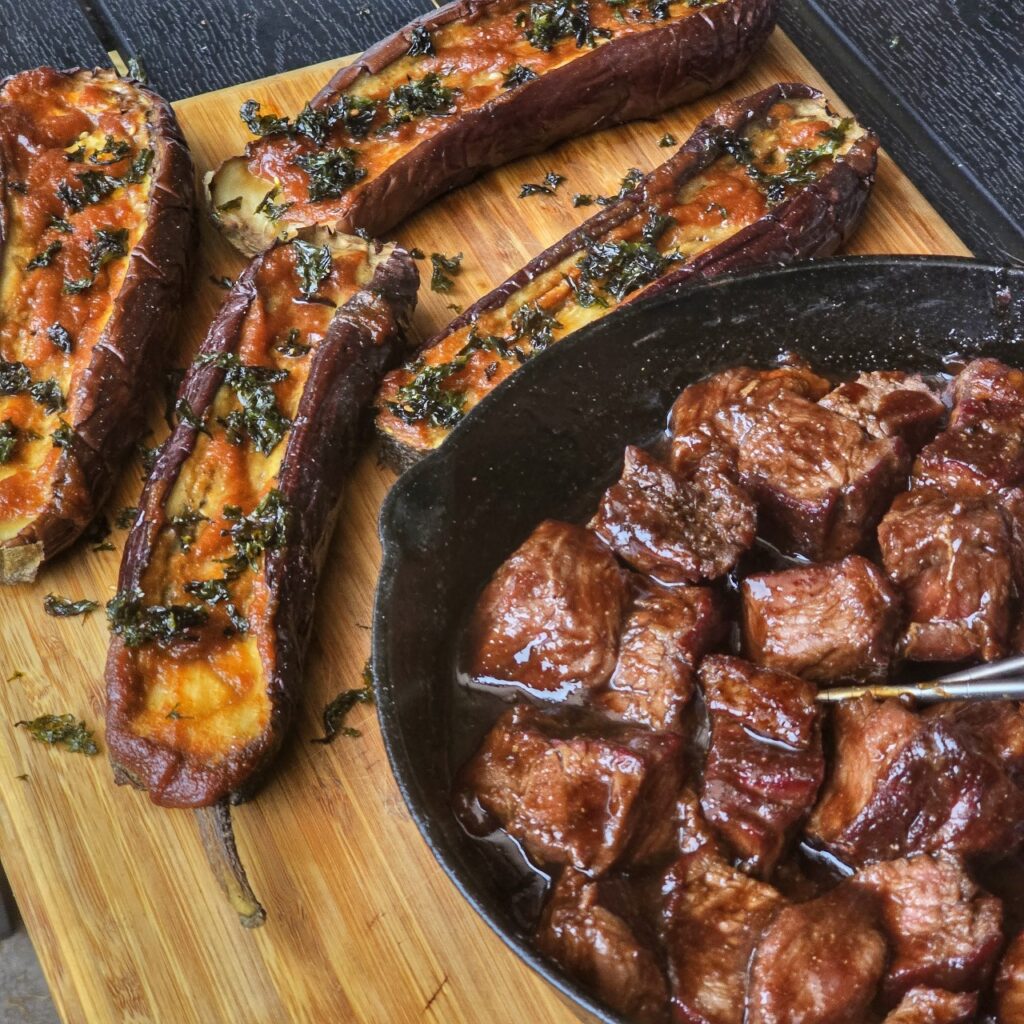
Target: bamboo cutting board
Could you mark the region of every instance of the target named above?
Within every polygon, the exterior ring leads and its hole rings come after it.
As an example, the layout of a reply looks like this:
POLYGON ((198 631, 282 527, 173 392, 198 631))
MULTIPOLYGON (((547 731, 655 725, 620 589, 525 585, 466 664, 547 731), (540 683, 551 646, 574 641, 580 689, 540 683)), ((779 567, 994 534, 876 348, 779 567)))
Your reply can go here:
MULTIPOLYGON (((45 593, 106 601, 113 593, 124 532, 114 533, 115 552, 95 552, 83 543, 32 585, 0 591, 0 854, 62 1015, 68 1023, 267 1024, 328 1021, 391 1024, 420 1020, 498 1024, 563 1024, 576 1018, 549 986, 516 959, 461 900, 420 838, 392 781, 373 711, 363 705, 350 718, 364 736, 315 746, 322 708, 338 691, 357 685, 368 652, 372 596, 378 566, 377 509, 393 478, 367 453, 350 483, 323 582, 303 708, 272 780, 256 801, 234 810, 240 852, 269 917, 263 929, 246 933, 222 898, 207 867, 191 814, 155 808, 142 793, 114 787, 105 757, 88 759, 34 743, 13 721, 69 711, 95 727, 102 747, 103 669, 107 634, 102 613, 66 621, 42 615, 45 593)), ((454 315, 448 304, 468 304, 586 217, 569 202, 573 192, 612 193, 629 166, 649 170, 668 155, 656 142, 667 130, 683 140, 723 94, 660 119, 587 137, 496 172, 436 203, 396 232, 400 241, 428 252, 465 253, 464 269, 450 295, 422 290, 415 334, 426 338, 454 315), (540 180, 549 169, 569 178, 555 197, 516 198, 523 182, 540 180)), ((343 60, 179 102, 176 108, 201 173, 242 147, 247 137, 236 111, 248 97, 294 114, 343 60)), ((874 198, 851 252, 969 255, 965 247, 884 153, 874 198)), ((237 274, 243 264, 211 229, 204 229, 203 254, 176 361, 185 364, 224 294, 209 277, 237 274)), ((779 80, 805 80, 831 94, 826 81, 778 32, 753 69, 725 92, 737 97, 779 80)), ((138 464, 128 470, 110 511, 137 502, 141 484, 138 464)))

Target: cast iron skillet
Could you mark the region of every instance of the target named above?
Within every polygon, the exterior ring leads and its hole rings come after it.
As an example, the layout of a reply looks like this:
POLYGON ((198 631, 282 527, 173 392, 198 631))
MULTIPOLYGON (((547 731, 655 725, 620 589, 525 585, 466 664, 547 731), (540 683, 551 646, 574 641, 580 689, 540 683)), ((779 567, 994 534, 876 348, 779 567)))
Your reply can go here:
POLYGON ((441 449, 403 475, 385 501, 380 517, 383 560, 374 613, 373 662, 379 717, 392 768, 409 809, 431 850, 465 897, 510 947, 596 1021, 619 1020, 533 949, 524 917, 516 912, 517 888, 529 883, 517 858, 465 836, 448 804, 453 773, 499 711, 493 704, 482 719, 473 719, 454 695, 454 646, 464 618, 491 573, 544 517, 579 520, 591 512, 605 486, 618 474, 626 443, 643 443, 663 429, 669 407, 683 387, 706 374, 738 363, 766 363, 784 348, 806 355, 819 371, 841 374, 886 367, 938 370, 946 354, 989 354, 1024 365, 1024 270, 993 267, 956 259, 875 257, 837 260, 728 278, 625 309, 585 329, 530 362, 468 416, 441 449))

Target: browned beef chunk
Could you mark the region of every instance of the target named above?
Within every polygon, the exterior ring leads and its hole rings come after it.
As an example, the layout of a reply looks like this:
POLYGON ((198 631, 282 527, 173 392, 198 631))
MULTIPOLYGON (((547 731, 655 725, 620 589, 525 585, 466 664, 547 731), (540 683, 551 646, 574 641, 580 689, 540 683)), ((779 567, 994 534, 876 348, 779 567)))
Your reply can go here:
POLYGON ((673 808, 680 788, 682 766, 680 737, 623 726, 606 735, 582 731, 565 716, 546 714, 526 705, 517 705, 501 716, 461 774, 459 801, 461 816, 470 825, 479 818, 477 806, 490 816, 483 827, 498 824, 521 842, 532 859, 541 864, 567 864, 595 877, 617 863, 636 864, 659 854, 674 840, 673 808))
POLYGON ((1024 933, 1020 933, 1010 942, 1000 965, 995 985, 996 993, 997 1019, 1000 1024, 1020 1024, 1024 1019, 1024 933))
POLYGON ((976 1018, 978 999, 976 993, 952 993, 939 990, 917 988, 909 991, 898 1007, 885 1018, 884 1024, 971 1024, 976 1018))
POLYGON ((539 691, 566 691, 604 686, 614 669, 622 620, 629 597, 627 580, 610 551, 588 530, 561 522, 545 521, 497 571, 477 602, 470 629, 470 671, 473 676, 501 683, 519 683, 539 691))
POLYGON ((1018 780, 1024 778, 1024 709, 1015 701, 957 701, 938 703, 927 709, 922 716, 927 719, 942 718, 969 730, 983 741, 1000 763, 1006 767, 1012 777, 1018 780))
POLYGON ((878 528, 878 537, 886 573, 903 591, 910 625, 901 641, 901 652, 907 659, 951 661, 973 658, 989 660, 1004 656, 1007 650, 1010 608, 1012 563, 1010 533, 995 498, 952 498, 931 487, 920 487, 900 495, 878 528))
POLYGON ((714 579, 727 573, 754 541, 756 530, 756 510, 750 497, 726 475, 710 465, 693 464, 672 471, 643 450, 627 446, 622 478, 604 494, 590 527, 629 565, 666 583, 683 583, 714 579))
POLYGON ((571 868, 565 868, 547 901, 536 935, 536 941, 541 951, 559 963, 566 972, 592 991, 612 1008, 640 1024, 661 1024, 668 1019, 668 987, 653 945, 645 936, 643 926, 634 920, 631 897, 623 882, 605 880, 593 881, 571 868))
POLYGON ((894 371, 877 371, 862 374, 852 381, 839 385, 821 400, 821 405, 858 423, 866 433, 875 438, 901 438, 910 452, 915 452, 934 436, 945 417, 945 406, 920 376, 894 371))
POLYGON ((999 421, 981 421, 950 428, 939 435, 921 451, 914 465, 914 485, 934 486, 952 496, 993 495, 1005 488, 1011 488, 1024 481, 1024 431, 1020 426, 999 421))
POLYGON ((817 561, 841 558, 861 546, 888 507, 894 493, 904 484, 910 459, 900 439, 870 439, 856 423, 806 399, 784 396, 750 429, 740 445, 737 466, 741 480, 758 503, 761 531, 787 552, 800 554, 817 561))
POLYGON ((1012 852, 1024 837, 1024 792, 1016 786, 1009 767, 1000 761, 984 731, 976 731, 971 724, 944 717, 921 718, 894 701, 878 703, 866 698, 837 707, 835 718, 836 747, 831 776, 808 824, 809 834, 853 866, 898 858, 912 853, 944 851, 965 856, 988 854, 1001 856, 1012 852))
POLYGON ((881 919, 893 950, 883 988, 887 1006, 896 1005, 911 989, 921 986, 957 992, 973 992, 987 984, 1003 944, 1001 901, 980 891, 957 859, 943 856, 924 855, 879 863, 857 872, 850 885, 873 894, 879 900, 881 919))
POLYGON ((754 662, 819 682, 848 678, 877 683, 887 678, 901 621, 900 598, 882 574, 868 559, 852 555, 838 562, 802 567, 780 572, 747 576, 742 586, 742 620, 745 654, 754 662))
POLYGON ((758 943, 750 970, 746 1024, 862 1024, 880 983, 886 963, 886 941, 877 927, 872 903, 842 887, 807 903, 779 908, 758 943))
POLYGON ((664 588, 652 586, 638 596, 627 617, 620 644, 617 664, 608 690, 594 696, 593 706, 615 717, 645 725, 659 731, 681 731, 682 713, 691 701, 695 688, 696 665, 719 640, 723 627, 719 604, 711 590, 697 587, 664 588))
POLYGON ((982 358, 968 363, 954 381, 952 389, 954 405, 950 425, 955 428, 972 425, 982 421, 999 421, 1024 425, 1024 371, 1013 369, 996 359, 982 358))
POLYGON ((759 668, 738 658, 711 655, 701 665, 700 676, 711 724, 711 737, 705 769, 701 804, 705 817, 733 848, 745 869, 767 878, 780 857, 790 836, 812 806, 825 773, 814 685, 788 674, 759 668))
POLYGON ((794 363, 765 372, 742 366, 722 372, 686 388, 674 404, 670 416, 670 431, 673 437, 673 458, 678 463, 687 463, 712 455, 727 465, 733 464, 739 446, 746 434, 776 399, 784 395, 794 395, 814 401, 826 394, 831 386, 825 379, 815 374, 804 364, 794 363))
POLYGON ((676 1020, 688 1024, 743 1024, 745 997, 749 961, 760 934, 783 899, 775 889, 730 866, 710 844, 695 841, 667 873, 663 883, 663 942, 667 957, 672 1006, 676 1020))

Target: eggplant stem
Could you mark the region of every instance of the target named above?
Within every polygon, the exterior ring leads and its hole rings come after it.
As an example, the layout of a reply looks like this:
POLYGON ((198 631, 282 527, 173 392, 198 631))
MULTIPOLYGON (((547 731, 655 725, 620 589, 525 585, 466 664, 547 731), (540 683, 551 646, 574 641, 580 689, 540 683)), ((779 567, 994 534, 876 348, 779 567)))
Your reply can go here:
POLYGON ((238 915, 242 925, 247 928, 261 927, 266 918, 266 913, 250 886, 245 869, 238 854, 232 822, 230 803, 225 798, 212 806, 197 808, 195 812, 203 847, 212 870, 229 903, 238 915))

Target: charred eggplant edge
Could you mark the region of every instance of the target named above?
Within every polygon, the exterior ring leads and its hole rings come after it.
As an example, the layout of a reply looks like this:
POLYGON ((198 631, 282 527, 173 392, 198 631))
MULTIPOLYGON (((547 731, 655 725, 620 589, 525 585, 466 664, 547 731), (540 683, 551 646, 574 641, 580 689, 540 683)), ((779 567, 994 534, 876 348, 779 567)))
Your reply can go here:
MULTIPOLYGON (((164 353, 173 338, 191 268, 196 229, 195 175, 191 156, 170 103, 137 81, 129 82, 152 106, 151 140, 155 151, 145 230, 130 253, 127 270, 109 320, 77 385, 72 447, 63 451, 58 462, 51 503, 33 522, 0 546, 0 583, 28 582, 35 578, 40 565, 70 545, 91 522, 109 495, 122 464, 145 428, 164 353)), ((0 245, 7 243, 6 175, 0 169, 0 245)), ((66 77, 87 76, 117 79, 113 71, 74 68, 57 72, 66 77)), ((13 76, 0 81, 0 92, 13 76)))
MULTIPOLYGON (((833 254, 856 230, 874 182, 879 141, 874 133, 864 128, 865 133, 821 179, 802 188, 782 204, 686 264, 664 275, 608 313, 674 287, 712 279, 720 274, 833 254)), ((765 115, 775 103, 793 99, 825 100, 823 93, 803 83, 778 83, 754 94, 723 105, 701 122, 690 137, 670 159, 648 174, 635 191, 608 206, 559 240, 471 306, 419 348, 417 355, 437 345, 452 333, 473 323, 483 314, 503 306, 514 294, 574 253, 583 249, 588 239, 599 238, 640 211, 648 185, 657 190, 667 177, 676 190, 722 155, 723 138, 765 115)), ((406 445, 378 425, 377 434, 383 460, 397 471, 403 471, 430 452, 406 445)))
MULTIPOLYGON (((333 226, 350 234, 358 229, 379 237, 437 197, 474 179, 484 171, 544 150, 565 139, 640 118, 648 118, 719 89, 742 72, 773 30, 780 0, 729 0, 639 34, 614 39, 472 110, 450 118, 450 124, 375 176, 358 192, 346 216, 333 226), (674 81, 667 88, 664 79, 671 73, 674 81)), ((472 21, 503 0, 460 0, 412 23, 367 51, 357 62, 340 70, 310 102, 315 109, 329 104, 361 76, 376 74, 407 53, 414 28, 436 29, 460 20, 472 21)), ((213 211, 210 188, 227 161, 204 178, 209 211, 230 242, 249 256, 265 248, 270 236, 250 220, 234 229, 213 211)))
MULTIPOLYGON (((342 486, 356 453, 364 417, 383 372, 402 357, 405 333, 416 299, 418 272, 409 254, 397 248, 375 268, 371 281, 344 304, 315 353, 281 466, 278 484, 293 513, 285 546, 268 553, 264 574, 275 601, 273 620, 277 659, 266 689, 272 706, 270 722, 260 738, 213 767, 192 763, 182 754, 131 732, 130 721, 137 694, 128 650, 118 636, 112 634, 107 661, 107 743, 116 779, 148 790, 154 803, 178 807, 209 806, 225 798, 238 803, 255 790, 285 734, 301 686, 304 658, 313 621, 315 587, 330 539, 342 486), (380 345, 374 342, 375 328, 388 332, 380 345), (380 315, 385 314, 378 325, 369 321, 370 314, 380 315)), ((195 426, 180 421, 153 468, 140 502, 142 511, 126 542, 118 583, 121 590, 139 586, 165 519, 165 504, 199 436, 195 426)), ((259 257, 240 276, 211 327, 198 355, 232 351, 246 313, 257 294, 254 279, 263 257, 259 257)), ((208 408, 222 383, 224 371, 212 365, 193 364, 180 392, 196 411, 208 408)))

